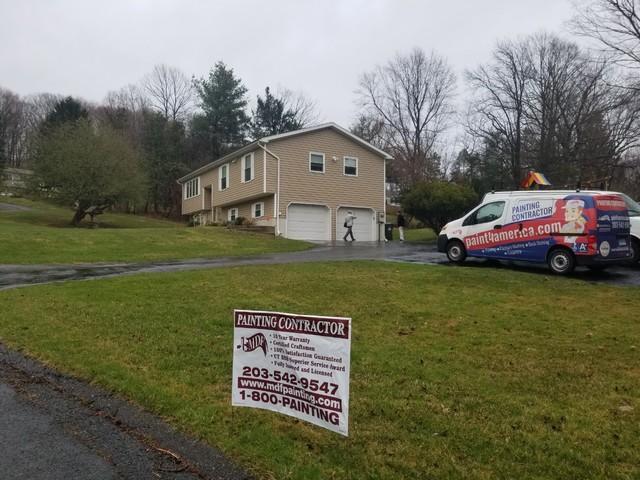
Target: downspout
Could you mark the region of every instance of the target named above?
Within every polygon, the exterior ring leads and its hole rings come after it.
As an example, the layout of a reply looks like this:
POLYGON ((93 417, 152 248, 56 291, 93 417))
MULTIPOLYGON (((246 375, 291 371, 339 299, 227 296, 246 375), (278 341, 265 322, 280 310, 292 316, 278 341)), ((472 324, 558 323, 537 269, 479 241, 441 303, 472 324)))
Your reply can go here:
POLYGON ((275 235, 280 237, 279 223, 279 219, 280 213, 279 209, 280 195, 280 157, 279 157, 264 146, 262 143, 258 142, 258 146, 264 150, 265 152, 274 157, 277 161, 277 179, 275 201, 276 221, 275 230, 275 235))

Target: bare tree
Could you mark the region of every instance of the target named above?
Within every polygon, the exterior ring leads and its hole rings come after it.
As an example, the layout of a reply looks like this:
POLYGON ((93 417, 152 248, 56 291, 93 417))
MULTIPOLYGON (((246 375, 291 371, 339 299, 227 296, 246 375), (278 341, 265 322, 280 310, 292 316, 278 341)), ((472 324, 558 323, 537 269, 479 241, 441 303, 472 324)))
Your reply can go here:
POLYGON ((528 42, 519 42, 505 41, 498 44, 493 55, 492 63, 467 72, 466 76, 476 96, 467 128, 472 135, 479 136, 491 141, 497 141, 497 147, 503 154, 506 169, 510 174, 513 186, 517 187, 521 178, 523 147, 523 137, 525 122, 526 88, 531 76, 531 62, 529 57, 528 42))
POLYGON ((398 55, 391 61, 362 76, 360 82, 359 99, 366 115, 378 119, 383 123, 386 140, 395 158, 391 165, 394 175, 403 188, 407 188, 422 180, 435 178, 439 174, 438 157, 435 147, 442 134, 449 125, 449 121, 453 113, 452 101, 456 82, 455 75, 445 59, 433 52, 428 55, 421 49, 416 48, 407 55, 398 55))
POLYGON ((640 91, 617 86, 621 83, 614 65, 605 59, 596 58, 579 49, 577 45, 553 35, 539 34, 514 42, 500 43, 495 51, 492 62, 466 74, 476 94, 470 105, 468 132, 482 139, 484 148, 500 166, 497 171, 507 172, 513 187, 517 187, 524 174, 523 170, 531 168, 542 171, 557 185, 570 185, 600 182, 609 184, 621 167, 626 153, 637 145, 640 137, 640 91))
POLYGON ((283 100, 284 110, 292 113, 293 116, 302 127, 310 126, 318 123, 320 116, 315 102, 307 97, 303 92, 295 92, 285 88, 283 89, 278 89, 276 96, 283 100))
POLYGON ((350 128, 351 133, 380 148, 385 150, 384 122, 380 118, 364 114, 360 114, 354 124, 350 128))
POLYGON ((192 81, 182 72, 179 69, 165 65, 156 65, 153 69, 151 73, 144 77, 142 81, 142 87, 144 91, 148 96, 149 103, 152 108, 158 111, 171 121, 183 120, 192 109, 194 95, 192 81))
POLYGON ((640 3, 636 0, 591 0, 584 8, 581 3, 575 5, 580 12, 572 21, 573 30, 578 34, 595 39, 603 45, 606 51, 612 53, 617 61, 629 67, 640 68, 640 3))

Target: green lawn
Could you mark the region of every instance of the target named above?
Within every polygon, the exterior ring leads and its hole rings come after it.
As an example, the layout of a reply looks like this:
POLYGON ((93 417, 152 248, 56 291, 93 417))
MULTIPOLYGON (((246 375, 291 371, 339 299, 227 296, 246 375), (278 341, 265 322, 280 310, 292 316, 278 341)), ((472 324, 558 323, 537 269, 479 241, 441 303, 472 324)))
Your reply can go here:
POLYGON ((0 196, 0 202, 17 204, 30 207, 32 211, 9 212, 0 210, 0 264, 69 263, 129 261, 151 261, 189 258, 246 255, 307 249, 310 245, 304 242, 275 238, 271 236, 228 231, 221 227, 206 227, 190 228, 179 223, 136 215, 118 214, 105 214, 98 217, 99 228, 74 228, 69 226, 73 213, 70 209, 66 209, 44 203, 21 199, 5 199, 0 196))
POLYGON ((640 477, 640 296, 637 289, 588 284, 577 280, 514 271, 367 262, 248 267, 127 277, 35 287, 0 292, 0 340, 52 365, 117 391, 221 449, 261 478, 294 479, 370 478, 379 479, 496 479, 631 479, 640 477), (230 407, 233 308, 284 310, 298 313, 353 316, 350 434, 347 438, 272 412, 230 407))
MULTIPOLYGON (((415 243, 424 243, 435 242, 438 236, 429 228, 412 228, 410 229, 405 229, 405 241, 415 243)), ((394 227, 393 236, 393 240, 399 240, 399 231, 397 227, 394 227)))

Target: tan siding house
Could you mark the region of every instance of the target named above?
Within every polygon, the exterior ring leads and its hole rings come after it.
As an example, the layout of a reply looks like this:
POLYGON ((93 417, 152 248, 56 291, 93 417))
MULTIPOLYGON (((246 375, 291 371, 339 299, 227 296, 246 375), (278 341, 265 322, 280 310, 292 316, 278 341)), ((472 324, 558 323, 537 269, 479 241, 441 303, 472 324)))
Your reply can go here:
POLYGON ((324 241, 340 239, 344 234, 343 222, 348 210, 356 216, 353 228, 356 240, 377 241, 384 237, 380 226, 384 222, 385 202, 385 162, 390 156, 335 124, 331 123, 260 139, 179 179, 183 193, 182 214, 195 216, 202 223, 233 221, 238 217, 250 218, 255 224, 273 227, 275 234, 291 238, 324 241))

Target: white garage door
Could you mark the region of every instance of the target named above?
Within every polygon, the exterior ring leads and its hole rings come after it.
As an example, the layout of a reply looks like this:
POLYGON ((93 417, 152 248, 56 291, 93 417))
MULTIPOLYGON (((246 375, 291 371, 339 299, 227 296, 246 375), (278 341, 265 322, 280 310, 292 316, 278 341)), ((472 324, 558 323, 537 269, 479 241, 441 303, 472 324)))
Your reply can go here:
POLYGON ((339 207, 337 214, 337 233, 336 238, 340 240, 345 235, 346 231, 344 227, 344 221, 348 211, 351 211, 356 218, 354 221, 353 232, 354 236, 357 241, 378 241, 375 228, 375 215, 373 210, 369 209, 345 207, 339 207))
POLYGON ((330 240, 330 212, 327 207, 319 205, 291 204, 287 210, 287 238, 305 240, 330 240))

